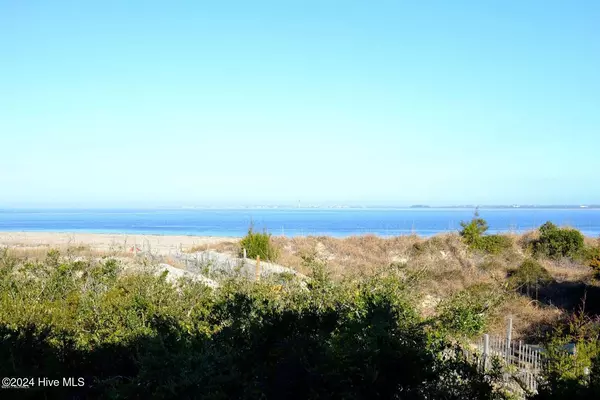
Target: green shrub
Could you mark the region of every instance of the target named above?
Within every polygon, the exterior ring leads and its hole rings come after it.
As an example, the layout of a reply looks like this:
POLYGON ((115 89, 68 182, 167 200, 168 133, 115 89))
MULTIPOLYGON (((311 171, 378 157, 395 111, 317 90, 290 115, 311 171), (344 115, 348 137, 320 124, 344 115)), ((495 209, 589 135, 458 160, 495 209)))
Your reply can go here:
POLYGON ((462 230, 459 232, 464 241, 471 249, 483 251, 492 254, 498 254, 512 247, 512 241, 509 237, 500 235, 484 235, 488 228, 487 222, 483 219, 479 217, 478 211, 476 209, 473 219, 469 222, 461 222, 462 230))
POLYGON ((538 240, 534 242, 534 252, 538 255, 543 255, 555 259, 566 257, 573 259, 580 257, 584 249, 584 237, 577 229, 563 228, 559 228, 551 222, 547 222, 539 228, 540 236, 538 240))
POLYGON ((498 254, 512 247, 512 241, 509 237, 501 235, 487 235, 479 238, 479 240, 474 243, 473 248, 484 251, 491 254, 498 254))
POLYGON ((491 286, 486 284, 477 284, 459 292, 445 301, 441 302, 438 308, 440 325, 440 329, 444 330, 455 336, 471 338, 479 334, 483 333, 487 322, 489 312, 502 301, 503 295, 491 286))
POLYGON ((243 251, 245 248, 247 257, 253 259, 258 257, 262 260, 274 261, 278 258, 279 254, 278 250, 271 241, 271 235, 266 232, 260 233, 254 232, 252 227, 250 227, 247 234, 240 242, 240 256, 243 256, 243 251))
POLYGON ((585 258, 587 265, 595 271, 597 275, 600 275, 600 243, 596 246, 590 246, 586 248, 585 253, 585 258))
POLYGON ((529 296, 531 290, 536 290, 540 287, 552 281, 552 278, 549 272, 535 260, 527 259, 515 270, 511 274, 510 278, 513 284, 517 289, 522 290, 529 296))
POLYGON ((488 228, 487 222, 483 219, 479 217, 478 209, 476 210, 473 217, 471 221, 467 223, 462 220, 460 224, 463 229, 460 232, 460 234, 466 244, 470 246, 475 246, 479 241, 488 228))
POLYGON ((581 339, 568 335, 563 335, 560 331, 554 333, 545 344, 545 360, 542 371, 542 378, 537 393, 529 397, 529 399, 542 400, 556 400, 569 399, 573 400, 596 399, 600 398, 600 342, 596 338, 590 339, 581 339), (566 351, 569 346, 574 344, 576 351, 572 354, 566 351))

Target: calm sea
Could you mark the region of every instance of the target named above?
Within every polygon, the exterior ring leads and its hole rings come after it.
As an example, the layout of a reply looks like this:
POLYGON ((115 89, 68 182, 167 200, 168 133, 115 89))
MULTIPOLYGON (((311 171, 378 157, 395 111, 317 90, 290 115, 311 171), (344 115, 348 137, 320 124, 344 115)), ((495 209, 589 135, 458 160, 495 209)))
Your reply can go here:
MULTIPOLYGON (((471 219, 474 209, 430 209, 217 209, 137 210, 0 210, 0 231, 44 231, 67 232, 157 234, 168 235, 241 236, 245 234, 251 222, 258 230, 266 229, 275 235, 297 236, 302 235, 326 235, 338 237, 371 233, 385 236, 415 233, 426 236, 438 233, 458 230, 460 221, 471 219)), ((600 235, 600 209, 482 209, 479 214, 488 221, 490 232, 520 232, 536 228, 547 220, 559 225, 566 225, 580 229, 584 234, 596 237, 600 235)))

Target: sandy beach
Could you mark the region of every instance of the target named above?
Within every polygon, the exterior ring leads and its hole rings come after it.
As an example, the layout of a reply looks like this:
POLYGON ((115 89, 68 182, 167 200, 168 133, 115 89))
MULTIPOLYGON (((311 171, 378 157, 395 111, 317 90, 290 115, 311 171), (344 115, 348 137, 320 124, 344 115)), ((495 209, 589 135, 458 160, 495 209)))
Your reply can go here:
POLYGON ((139 250, 150 250, 154 253, 167 254, 180 248, 184 250, 199 246, 215 244, 225 242, 234 242, 240 239, 228 237, 186 236, 127 234, 73 233, 47 232, 0 232, 0 245, 9 246, 33 248, 37 247, 58 248, 85 246, 97 251, 108 251, 133 252, 134 246, 139 250))

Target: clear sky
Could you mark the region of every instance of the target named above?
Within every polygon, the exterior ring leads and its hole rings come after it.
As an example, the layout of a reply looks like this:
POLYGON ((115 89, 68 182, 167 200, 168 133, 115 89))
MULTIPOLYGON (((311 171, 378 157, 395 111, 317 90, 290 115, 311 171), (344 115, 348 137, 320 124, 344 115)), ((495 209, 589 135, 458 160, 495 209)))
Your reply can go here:
POLYGON ((0 206, 97 206, 290 203, 432 204, 600 203, 600 1, 593 1, 294 1, 10 1, 0 0, 0 206))

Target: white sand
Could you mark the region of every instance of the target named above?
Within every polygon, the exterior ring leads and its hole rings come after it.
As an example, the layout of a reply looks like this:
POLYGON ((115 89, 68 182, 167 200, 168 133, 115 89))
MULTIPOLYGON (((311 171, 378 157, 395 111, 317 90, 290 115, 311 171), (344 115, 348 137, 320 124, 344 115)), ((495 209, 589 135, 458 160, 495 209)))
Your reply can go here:
POLYGON ((152 253, 167 254, 180 248, 184 250, 194 247, 225 242, 237 242, 239 238, 196 236, 145 235, 127 234, 105 234, 81 233, 36 232, 0 232, 0 245, 32 247, 37 247, 41 246, 55 248, 60 248, 83 245, 88 246, 93 250, 106 251, 122 251, 131 252, 134 245, 140 250, 146 250, 150 249, 152 253))

